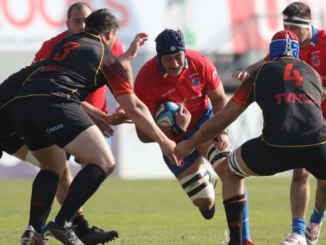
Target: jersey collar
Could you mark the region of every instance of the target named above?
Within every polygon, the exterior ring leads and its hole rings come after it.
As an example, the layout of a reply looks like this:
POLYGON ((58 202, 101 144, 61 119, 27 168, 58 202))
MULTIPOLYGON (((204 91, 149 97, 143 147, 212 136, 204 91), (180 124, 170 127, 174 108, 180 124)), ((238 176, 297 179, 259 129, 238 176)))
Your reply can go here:
POLYGON ((69 36, 71 35, 69 30, 67 28, 66 35, 69 36))
MULTIPOLYGON (((165 79, 168 75, 168 74, 164 69, 160 62, 159 63, 159 59, 157 56, 157 64, 159 68, 159 69, 164 77, 165 79)), ((188 64, 187 57, 185 57, 185 65, 184 69, 188 69, 188 64)))
POLYGON ((316 45, 317 37, 318 33, 317 29, 313 26, 312 27, 312 39, 310 44, 314 46, 316 45))

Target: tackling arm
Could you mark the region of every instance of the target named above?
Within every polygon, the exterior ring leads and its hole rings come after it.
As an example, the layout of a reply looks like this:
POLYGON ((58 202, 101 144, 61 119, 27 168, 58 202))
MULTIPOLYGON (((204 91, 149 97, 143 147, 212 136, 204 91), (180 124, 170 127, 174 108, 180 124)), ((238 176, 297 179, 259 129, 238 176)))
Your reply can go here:
POLYGON ((121 106, 125 111, 129 118, 134 122, 136 126, 148 136, 159 144, 162 151, 172 164, 179 166, 180 164, 173 153, 173 150, 175 146, 175 143, 167 138, 165 135, 159 128, 154 121, 153 118, 148 109, 138 98, 135 94, 127 94, 116 97, 116 99, 121 106))
POLYGON ((248 67, 241 71, 238 71, 232 74, 232 77, 237 79, 241 81, 242 82, 246 80, 252 74, 263 64, 265 63, 265 60, 263 59, 253 64, 248 66, 248 67))
POLYGON ((175 150, 175 153, 178 159, 180 160, 191 153, 197 146, 209 140, 214 138, 216 135, 220 133, 226 128, 241 115, 241 114, 246 108, 241 106, 237 104, 232 101, 229 101, 224 109, 204 123, 196 133, 189 139, 178 144, 175 150))

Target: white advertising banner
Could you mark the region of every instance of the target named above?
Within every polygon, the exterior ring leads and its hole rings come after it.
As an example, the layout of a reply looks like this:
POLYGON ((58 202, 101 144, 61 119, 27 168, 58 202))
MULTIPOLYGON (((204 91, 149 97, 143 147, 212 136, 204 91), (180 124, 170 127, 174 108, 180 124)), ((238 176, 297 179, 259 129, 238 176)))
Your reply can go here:
MULTIPOLYGON (((181 0, 84 0, 92 9, 108 8, 115 14, 120 22, 118 37, 125 46, 129 45, 135 35, 140 32, 145 32, 149 34, 149 42, 139 52, 155 52, 155 37, 165 28, 179 28, 184 32, 186 43, 188 48, 204 52, 233 53, 244 53, 251 49, 260 50, 267 50, 269 41, 274 33, 282 28, 282 18, 281 13, 287 4, 294 2, 291 0, 181 0)), ((66 29, 67 9, 75 0, 0 0, 0 51, 37 51, 45 40, 50 39, 66 29)), ((326 12, 326 1, 320 0, 308 0, 304 2, 312 8, 313 24, 318 28, 325 28, 325 19, 322 14, 326 12)))

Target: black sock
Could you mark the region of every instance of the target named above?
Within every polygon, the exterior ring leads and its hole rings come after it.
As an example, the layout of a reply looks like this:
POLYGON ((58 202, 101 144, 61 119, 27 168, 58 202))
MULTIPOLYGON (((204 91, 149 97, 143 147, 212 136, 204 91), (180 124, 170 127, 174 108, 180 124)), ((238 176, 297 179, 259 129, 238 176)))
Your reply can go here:
POLYGON ((86 167, 79 171, 79 172, 76 176, 71 184, 66 198, 56 218, 56 223, 63 228, 65 221, 72 222, 78 210, 95 192, 101 184, 106 178, 107 176, 103 169, 97 165, 93 164, 88 164, 86 167))
POLYGON ((205 219, 212 219, 215 213, 215 202, 214 204, 210 210, 206 211, 200 210, 200 211, 202 215, 205 219))
POLYGON ((85 219, 84 214, 83 212, 79 212, 81 213, 77 213, 75 217, 74 216, 73 224, 75 228, 77 236, 80 238, 89 231, 90 228, 89 227, 88 221, 85 219))
POLYGON ((29 225, 32 225, 36 232, 41 232, 41 227, 43 219, 47 213, 50 208, 55 197, 56 192, 59 179, 59 176, 52 172, 45 170, 40 170, 33 183, 32 190, 31 205, 30 214, 29 225))
POLYGON ((229 245, 241 245, 242 241, 242 224, 244 205, 245 207, 246 196, 244 195, 240 195, 224 201, 223 204, 224 204, 227 220, 230 232, 230 240, 229 245))

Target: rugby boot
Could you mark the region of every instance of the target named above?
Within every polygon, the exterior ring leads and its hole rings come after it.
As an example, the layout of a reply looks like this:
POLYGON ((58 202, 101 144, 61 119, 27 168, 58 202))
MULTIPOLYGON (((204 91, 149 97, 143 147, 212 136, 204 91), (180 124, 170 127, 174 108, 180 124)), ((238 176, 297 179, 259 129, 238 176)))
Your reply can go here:
POLYGON ((290 233, 285 236, 287 236, 285 240, 278 245, 307 245, 306 240, 304 235, 302 235, 295 233, 290 233))
POLYGON ((33 226, 28 226, 23 235, 21 238, 21 245, 47 245, 47 244, 43 239, 42 234, 38 233, 34 230, 33 226))
POLYGON ((96 226, 91 227, 93 228, 89 228, 88 232, 85 233, 80 239, 85 245, 89 245, 104 244, 105 242, 109 242, 118 238, 118 232, 114 230, 110 231, 105 231, 96 227, 96 226))
POLYGON ((253 243, 251 239, 244 239, 246 240, 242 240, 242 245, 255 245, 257 244, 253 243))
POLYGON ((308 245, 316 245, 319 237, 322 224, 312 223, 309 220, 309 222, 306 229, 305 233, 306 241, 308 245))
POLYGON ((74 231, 74 229, 71 224, 72 223, 65 222, 64 227, 60 227, 60 226, 56 224, 54 220, 53 220, 49 222, 45 228, 45 231, 50 233, 51 235, 52 236, 61 242, 66 245, 84 245, 84 244, 77 236, 74 231))

